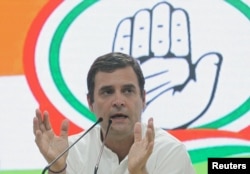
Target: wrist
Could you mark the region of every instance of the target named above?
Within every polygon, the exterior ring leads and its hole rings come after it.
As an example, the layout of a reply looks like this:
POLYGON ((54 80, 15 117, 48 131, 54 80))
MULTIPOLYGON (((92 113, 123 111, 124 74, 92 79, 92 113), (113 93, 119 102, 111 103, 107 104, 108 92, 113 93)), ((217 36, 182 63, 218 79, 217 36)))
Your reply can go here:
POLYGON ((147 169, 144 167, 138 170, 130 171, 129 170, 129 174, 148 174, 147 169))
POLYGON ((65 171, 67 167, 67 163, 65 163, 64 167, 62 169, 58 170, 52 169, 50 168, 48 169, 50 173, 59 174, 65 171))

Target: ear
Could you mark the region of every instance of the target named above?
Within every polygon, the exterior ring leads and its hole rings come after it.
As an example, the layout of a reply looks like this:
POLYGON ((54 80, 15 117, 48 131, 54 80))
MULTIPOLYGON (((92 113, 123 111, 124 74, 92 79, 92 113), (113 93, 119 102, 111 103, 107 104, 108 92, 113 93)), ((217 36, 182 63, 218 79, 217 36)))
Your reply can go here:
POLYGON ((146 91, 144 89, 142 96, 143 108, 143 112, 146 108, 146 91))
POLYGON ((93 113, 93 103, 91 101, 90 96, 91 95, 87 94, 87 99, 89 108, 93 113))

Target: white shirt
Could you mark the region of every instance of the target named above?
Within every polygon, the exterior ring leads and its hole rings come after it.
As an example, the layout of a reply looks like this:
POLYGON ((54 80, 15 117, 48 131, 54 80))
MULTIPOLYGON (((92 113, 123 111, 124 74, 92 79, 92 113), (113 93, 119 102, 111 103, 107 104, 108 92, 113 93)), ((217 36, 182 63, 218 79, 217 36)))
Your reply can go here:
MULTIPOLYGON (((165 131, 159 128, 155 128, 155 137, 154 148, 152 153, 147 162, 146 168, 149 174, 195 174, 194 170, 188 154, 185 147, 181 142, 171 135, 165 131)), ((100 135, 100 127, 96 127, 92 130, 76 144, 70 149, 67 160, 67 174, 94 174, 94 170, 102 143, 100 135)), ((98 174, 129 174, 127 167, 128 161, 127 155, 120 163, 117 155, 105 146, 103 152, 99 165, 98 174)), ((69 140, 69 144, 72 144, 81 134, 70 136, 69 140)), ((145 135, 146 125, 143 125, 142 128, 143 135, 145 135)))

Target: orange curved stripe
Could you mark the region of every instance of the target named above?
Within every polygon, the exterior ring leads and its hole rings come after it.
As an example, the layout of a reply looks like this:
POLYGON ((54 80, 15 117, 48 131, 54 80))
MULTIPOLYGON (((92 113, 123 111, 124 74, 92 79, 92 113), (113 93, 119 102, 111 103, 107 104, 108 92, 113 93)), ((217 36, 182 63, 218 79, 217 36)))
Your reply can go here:
POLYGON ((189 129, 173 130, 167 131, 171 134, 177 138, 181 141, 185 141, 198 139, 209 138, 223 138, 221 137, 228 138, 232 138, 241 139, 245 140, 250 141, 249 127, 247 127, 244 131, 236 132, 227 131, 214 129, 189 129))
MULTIPOLYGON (((53 116, 50 119, 53 128, 56 134, 59 135, 60 133, 61 123, 66 117, 53 105, 44 92, 40 85, 37 75, 35 67, 35 48, 40 31, 45 22, 58 5, 64 1, 62 0, 52 0, 54 1, 49 1, 41 10, 37 16, 34 19, 30 27, 30 29, 27 33, 27 36, 26 41, 24 45, 24 70, 27 81, 29 85, 34 96, 39 103, 39 107, 42 111, 46 110, 53 116)), ((72 122, 70 122, 71 124, 69 130, 69 134, 73 134, 81 132, 83 129, 72 122)))
POLYGON ((5 1, 0 1, 0 42, 0 75, 20 75, 24 74, 23 65, 23 48, 26 36, 26 35, 33 20, 40 10, 49 0, 7 0, 5 1))

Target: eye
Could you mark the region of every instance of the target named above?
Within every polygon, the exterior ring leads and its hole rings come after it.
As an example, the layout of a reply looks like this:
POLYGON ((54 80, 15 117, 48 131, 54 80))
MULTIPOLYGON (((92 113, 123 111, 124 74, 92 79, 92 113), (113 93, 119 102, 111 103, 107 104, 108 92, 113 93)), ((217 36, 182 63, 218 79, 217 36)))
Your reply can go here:
POLYGON ((128 94, 130 94, 134 92, 134 89, 130 87, 126 87, 128 88, 124 88, 123 93, 128 94))
POLYGON ((104 96, 110 95, 114 93, 114 90, 111 88, 104 88, 100 90, 100 94, 104 96))
POLYGON ((103 91, 102 94, 107 95, 109 95, 113 93, 113 90, 111 89, 107 89, 103 91))

